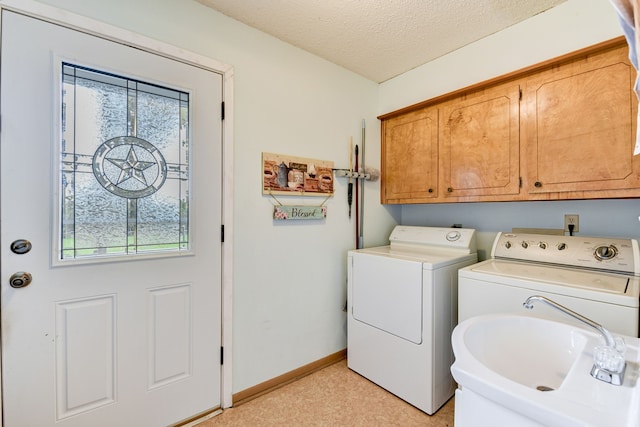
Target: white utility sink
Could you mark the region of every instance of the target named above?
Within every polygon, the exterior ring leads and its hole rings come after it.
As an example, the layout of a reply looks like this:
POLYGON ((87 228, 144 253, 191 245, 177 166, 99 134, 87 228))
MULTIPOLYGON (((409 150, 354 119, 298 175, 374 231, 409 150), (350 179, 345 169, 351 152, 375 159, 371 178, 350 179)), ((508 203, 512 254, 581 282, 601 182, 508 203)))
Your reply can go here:
POLYGON ((467 329, 463 337, 464 346, 475 359, 499 375, 531 388, 547 390, 559 388, 579 355, 583 352, 587 339, 582 330, 567 331, 566 325, 554 322, 544 322, 544 333, 539 333, 541 326, 539 319, 521 316, 506 322, 503 317, 487 319, 467 329))
POLYGON ((455 427, 484 425, 537 426, 605 426, 640 427, 639 338, 625 337, 627 367, 622 386, 617 386, 600 381, 589 375, 593 364, 593 348, 604 343, 602 337, 596 332, 569 324, 523 315, 496 314, 470 318, 459 324, 453 332, 452 343, 456 360, 450 369, 459 387, 456 392, 455 427))

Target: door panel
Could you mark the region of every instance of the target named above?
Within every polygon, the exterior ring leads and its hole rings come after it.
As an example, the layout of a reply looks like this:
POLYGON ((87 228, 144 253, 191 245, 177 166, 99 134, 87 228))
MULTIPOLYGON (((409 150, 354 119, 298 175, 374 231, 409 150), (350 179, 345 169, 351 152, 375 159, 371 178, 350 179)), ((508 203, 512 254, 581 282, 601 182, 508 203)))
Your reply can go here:
POLYGON ((114 323, 116 316, 114 295, 57 302, 55 307, 57 344, 55 357, 56 365, 57 412, 60 419, 92 410, 115 402, 116 366, 116 340, 114 323))
POLYGON ((423 266, 421 262, 405 260, 391 257, 376 256, 355 253, 353 257, 352 290, 352 307, 354 319, 418 345, 422 344, 423 340, 422 320, 424 315, 423 308, 423 266))
MULTIPOLYGON (((2 370, 4 426, 59 426, 169 425, 220 405, 221 253, 219 234, 221 219, 221 119, 222 80, 219 74, 5 10, 2 15, 1 105, 2 129, 0 145, 1 247, 2 370), (130 235, 119 256, 61 259, 63 243, 59 235, 65 217, 57 211, 66 193, 60 189, 63 176, 61 150, 63 106, 62 101, 63 61, 189 94, 188 171, 188 240, 180 240, 180 250, 135 252, 130 235), (18 271, 28 271, 34 279, 30 285, 18 289, 9 285, 9 276, 18 271), (26 254, 16 254, 9 250, 12 241, 27 238, 34 247, 26 254)), ((133 157, 109 161, 130 168, 120 179, 137 178, 141 183, 157 157, 136 158, 147 145, 128 138, 126 148, 133 157)), ((153 209, 143 218, 139 211, 154 195, 120 192, 122 203, 129 204, 126 217, 135 217, 145 233, 138 243, 147 245, 153 209)), ((77 157, 73 167, 78 173, 89 167, 81 179, 99 182, 106 178, 77 157)), ((79 112, 72 121, 76 129, 91 128, 92 116, 79 112)), ((162 193, 163 180, 156 179, 152 190, 162 193)), ((94 207, 100 200, 90 196, 86 202, 94 207)), ((139 138, 145 131, 137 128, 137 133, 125 135, 139 138)), ((103 152, 95 154, 102 161, 109 156, 103 152)))

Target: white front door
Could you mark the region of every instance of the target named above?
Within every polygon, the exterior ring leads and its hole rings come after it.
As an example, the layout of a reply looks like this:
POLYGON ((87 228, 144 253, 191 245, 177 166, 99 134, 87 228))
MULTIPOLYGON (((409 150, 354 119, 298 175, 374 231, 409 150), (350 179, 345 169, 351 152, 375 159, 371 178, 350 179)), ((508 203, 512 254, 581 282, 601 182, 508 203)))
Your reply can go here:
POLYGON ((2 383, 4 427, 43 426, 166 426, 220 406, 221 286, 221 118, 222 80, 219 74, 121 44, 8 11, 3 11, 0 80, 2 129, 0 138, 2 383))

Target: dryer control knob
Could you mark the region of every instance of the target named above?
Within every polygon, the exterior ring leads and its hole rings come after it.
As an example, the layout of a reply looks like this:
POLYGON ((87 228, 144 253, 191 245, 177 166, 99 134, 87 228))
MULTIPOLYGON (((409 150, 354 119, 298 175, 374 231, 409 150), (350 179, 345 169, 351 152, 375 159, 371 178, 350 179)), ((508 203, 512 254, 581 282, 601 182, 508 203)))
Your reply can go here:
POLYGON ((511 248, 512 245, 511 242, 507 241, 505 244, 505 246, 507 249, 511 248))
POLYGON ((523 241, 521 244, 522 247, 526 249, 526 247, 527 249, 529 245, 528 244, 526 241, 523 241))
POLYGON ((446 239, 449 241, 453 242, 459 240, 461 237, 461 233, 457 231, 452 231, 448 233, 447 232, 446 239))
POLYGON ((547 243, 543 242, 539 242, 539 248, 543 249, 543 250, 547 248, 547 243))

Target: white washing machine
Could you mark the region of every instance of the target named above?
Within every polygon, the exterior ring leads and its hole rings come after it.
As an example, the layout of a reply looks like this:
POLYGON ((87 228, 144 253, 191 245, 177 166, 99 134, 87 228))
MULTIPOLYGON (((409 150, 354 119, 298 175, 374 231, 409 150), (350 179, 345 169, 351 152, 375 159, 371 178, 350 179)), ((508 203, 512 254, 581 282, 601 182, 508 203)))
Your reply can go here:
POLYGON ((348 252, 348 367, 428 414, 433 414, 454 394, 455 385, 449 369, 454 360, 451 344, 451 333, 457 322, 457 285, 459 269, 477 262, 475 229, 397 226, 390 235, 390 245, 352 251, 348 252))
POLYGON ((545 296, 602 325, 614 333, 637 337, 639 329, 640 257, 637 241, 633 239, 505 233, 499 233, 494 242, 490 259, 459 270, 459 321, 482 314, 507 312, 538 316, 574 324, 584 328, 583 324, 545 305, 539 304, 532 310, 525 310, 522 305, 526 298, 533 295, 545 296))

